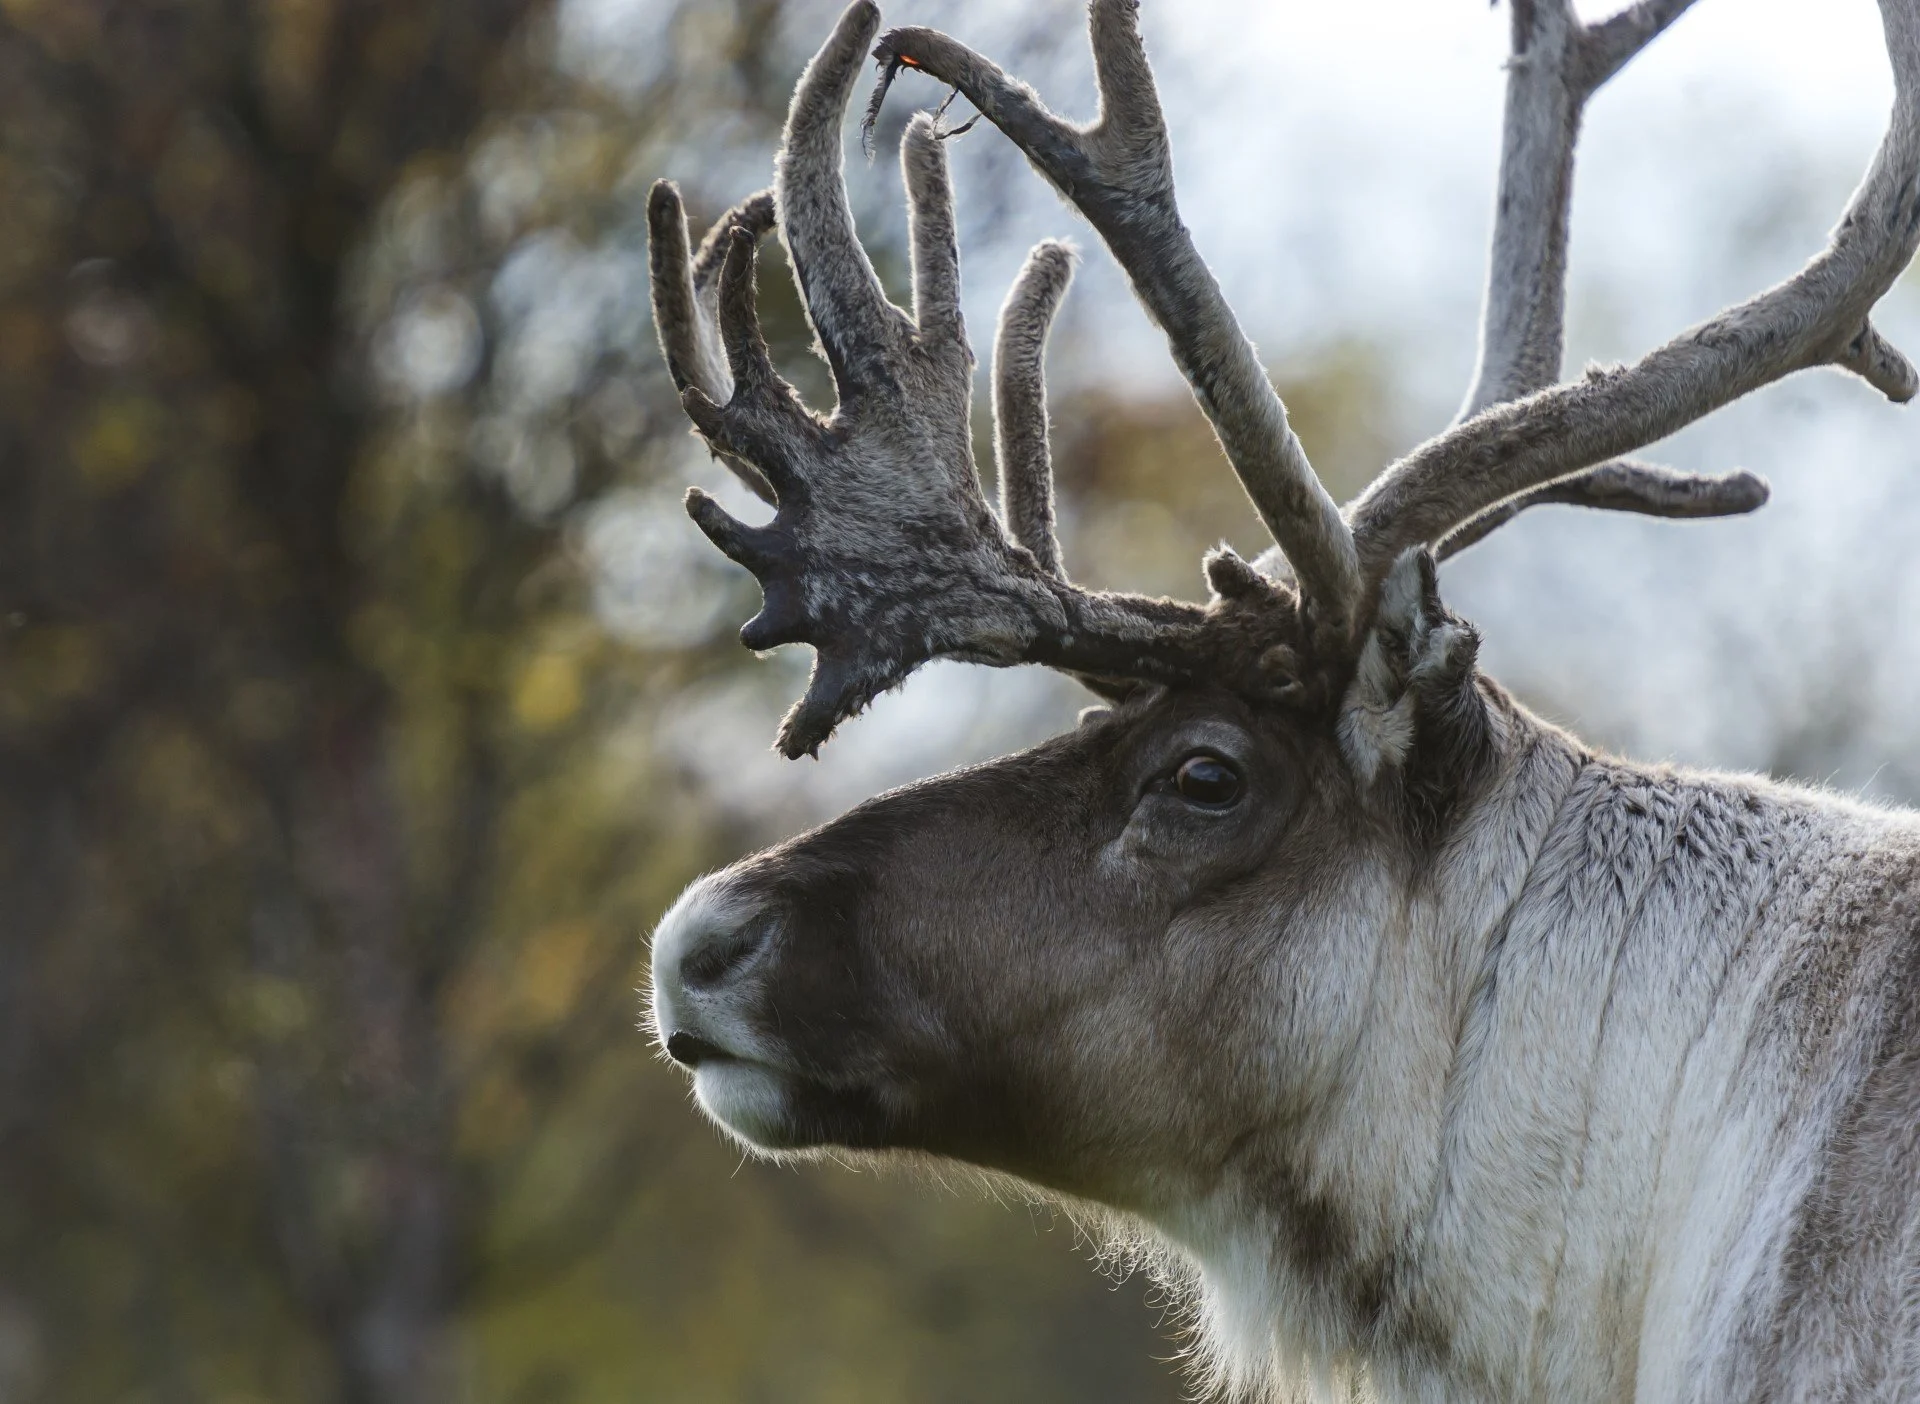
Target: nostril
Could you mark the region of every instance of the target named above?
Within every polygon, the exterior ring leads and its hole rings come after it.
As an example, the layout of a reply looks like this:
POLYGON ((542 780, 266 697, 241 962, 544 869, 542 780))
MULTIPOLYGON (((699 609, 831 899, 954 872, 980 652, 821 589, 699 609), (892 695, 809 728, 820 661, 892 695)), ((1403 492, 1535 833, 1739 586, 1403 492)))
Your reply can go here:
POLYGON ((688 952, 681 964, 679 972, 681 981, 689 988, 708 988, 721 983, 740 968, 758 948, 764 939, 764 926, 760 923, 749 923, 722 937, 717 937, 688 952))
POLYGON ((689 1068, 697 1067, 703 1061, 725 1060, 731 1056, 717 1046, 697 1036, 684 1032, 675 1032, 667 1040, 666 1051, 671 1059, 689 1068))

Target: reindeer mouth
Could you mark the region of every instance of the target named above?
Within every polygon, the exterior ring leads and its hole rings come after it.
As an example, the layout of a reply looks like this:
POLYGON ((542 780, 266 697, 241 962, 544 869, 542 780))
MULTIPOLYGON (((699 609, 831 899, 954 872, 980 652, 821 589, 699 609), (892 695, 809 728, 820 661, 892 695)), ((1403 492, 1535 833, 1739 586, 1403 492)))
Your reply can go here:
POLYGON ((832 1148, 879 1150, 896 1142, 886 1097, 877 1089, 863 1084, 836 1085, 762 1061, 721 1052, 717 1057, 703 1058, 693 1070, 696 1102, 714 1122, 754 1152, 785 1154, 832 1148))
POLYGON ((772 1152, 798 1150, 813 1142, 796 1134, 791 1079, 781 1070, 764 1063, 724 1054, 719 1058, 701 1061, 694 1071, 694 1094, 703 1111, 725 1130, 757 1151, 772 1152))
POLYGON ((704 1063, 739 1061, 737 1055, 697 1035, 684 1031, 679 1031, 669 1035, 664 1049, 672 1060, 693 1071, 704 1063))

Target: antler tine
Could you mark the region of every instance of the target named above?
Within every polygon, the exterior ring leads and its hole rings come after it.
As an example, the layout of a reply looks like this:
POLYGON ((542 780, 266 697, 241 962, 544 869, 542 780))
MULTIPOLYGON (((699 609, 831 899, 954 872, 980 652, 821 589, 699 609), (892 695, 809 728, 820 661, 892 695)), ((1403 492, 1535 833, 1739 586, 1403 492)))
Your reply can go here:
POLYGON ((887 380, 889 357, 911 330, 903 314, 889 302, 857 234, 845 185, 842 128, 846 106, 879 24, 879 9, 869 0, 856 0, 842 15, 829 39, 803 72, 794 93, 775 166, 775 196, 780 215, 780 231, 811 322, 844 402, 887 380))
POLYGON ((1494 504, 1658 440, 1727 403, 1799 369, 1828 364, 1855 370, 1895 400, 1908 399, 1920 385, 1920 376, 1873 328, 1868 314, 1920 248, 1920 0, 1880 0, 1896 92, 1887 135, 1826 248, 1796 276, 1677 336, 1630 367, 1590 370, 1584 379, 1488 409, 1421 446, 1382 475, 1349 509, 1366 579, 1376 583, 1403 550, 1437 540, 1494 504))
POLYGON ((1166 130, 1137 23, 1137 0, 1091 0, 1090 29, 1100 94, 1100 116, 1088 127, 1075 126, 1051 113, 1028 88, 959 42, 928 28, 898 28, 885 34, 874 54, 891 70, 901 64, 923 70, 961 90, 1092 223, 1119 262, 1150 315, 1166 334, 1170 348, 1261 517, 1286 554, 1325 638, 1345 643, 1357 594, 1357 564, 1351 534, 1288 423, 1285 408, 1178 214, 1166 130))
POLYGON ((1907 403, 1920 391, 1920 374, 1911 362, 1868 321, 1863 323, 1858 333, 1834 358, 1833 364, 1857 375, 1894 403, 1907 403))
POLYGON ((1044 355, 1053 320, 1073 276, 1073 252, 1065 243, 1048 240, 1033 248, 1010 290, 1000 314, 993 355, 993 406, 1002 521, 1016 542, 1027 549, 1049 574, 1066 579, 1055 530, 1044 355))
POLYGON ((903 183, 908 193, 913 316, 923 344, 934 345, 958 338, 962 349, 966 348, 960 296, 960 275, 952 191, 945 148, 930 114, 915 115, 903 137, 901 153, 903 183))
MULTIPOLYGON (((799 485, 789 465, 795 448, 810 448, 823 438, 822 428, 774 369, 757 319, 756 270, 758 236, 749 229, 737 226, 728 231, 718 279, 717 319, 731 390, 729 400, 719 405, 696 384, 682 392, 682 406, 704 438, 721 453, 742 459, 764 474, 776 501, 799 485)), ((715 543, 733 559, 750 567, 769 552, 778 535, 770 528, 749 528, 736 521, 700 489, 692 488, 687 497, 690 512, 715 543)), ((774 600, 746 629, 761 634, 761 640, 748 639, 751 647, 765 648, 790 639, 774 636, 774 600)))
MULTIPOLYGON (((683 392, 695 386, 713 402, 726 403, 734 389, 721 343, 718 322, 719 274, 732 231, 741 228, 756 239, 774 224, 773 191, 760 191, 731 208, 710 230, 696 255, 690 256, 686 215, 678 190, 664 179, 652 186, 648 203, 649 247, 653 314, 658 337, 676 388, 683 392)), ((759 471, 736 456, 721 453, 722 462, 756 495, 772 504, 774 492, 759 471)))
MULTIPOLYGON (((1046 345, 1056 313, 1072 280, 1075 257, 1072 246, 1057 240, 1044 240, 1031 250, 1002 307, 997 326, 993 364, 993 413, 1002 523, 1016 544, 1028 550, 1041 569, 1064 585, 1069 582, 1055 531, 1053 482, 1044 363, 1046 345)), ((1123 679, 1076 671, 1072 675, 1087 688, 1111 702, 1126 697, 1135 684, 1123 679)))
POLYGON ((1582 77, 1584 90, 1589 93, 1600 87, 1689 8, 1695 0, 1638 0, 1610 17, 1585 27, 1582 45, 1582 77))
POLYGON ((1517 398, 1557 381, 1563 352, 1566 257, 1574 156, 1585 97, 1578 77, 1581 28, 1569 0, 1518 0, 1510 6, 1511 56, 1508 63, 1495 223, 1491 241, 1478 358, 1472 386, 1458 418, 1463 420, 1496 403, 1517 398))
POLYGON ((1436 556, 1443 561, 1473 545, 1531 506, 1558 504, 1671 518, 1706 518, 1745 514, 1765 504, 1771 494, 1767 481, 1744 469, 1722 474, 1698 474, 1633 460, 1616 460, 1571 477, 1530 489, 1483 511, 1448 533, 1436 548, 1436 556))

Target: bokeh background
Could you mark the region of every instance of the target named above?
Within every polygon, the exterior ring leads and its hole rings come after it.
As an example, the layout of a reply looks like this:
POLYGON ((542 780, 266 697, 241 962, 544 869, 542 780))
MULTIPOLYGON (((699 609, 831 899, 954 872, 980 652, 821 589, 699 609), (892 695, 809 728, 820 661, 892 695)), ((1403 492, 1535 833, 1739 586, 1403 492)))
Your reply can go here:
MULTIPOLYGON (((804 649, 755 660, 732 639, 756 593, 680 513, 688 482, 753 509, 688 437, 646 322, 642 203, 650 180, 672 175, 704 219, 765 182, 785 95, 835 8, 822 0, 0 0, 0 1402, 20 1402, 1149 1401, 1182 1395, 1168 1305, 1045 1208, 911 1179, 751 1164, 702 1122, 636 1026, 648 928, 688 878, 887 786, 1041 737, 1085 700, 1048 674, 933 666, 840 733, 817 763, 782 763, 766 747, 807 666, 804 649)), ((1548 714, 1640 756, 1755 767, 1901 801, 1920 795, 1917 425, 1857 382, 1826 372, 1774 388, 1661 447, 1672 463, 1768 473, 1775 503, 1750 520, 1686 525, 1541 510, 1446 568, 1449 599, 1486 630, 1488 666, 1548 714)), ((1314 461, 1340 497, 1449 418, 1467 382, 1490 206, 1507 14, 1478 0, 1157 0, 1144 20, 1170 112, 1186 216, 1271 365, 1314 461)), ((1626 357, 1793 269, 1819 244, 1876 141, 1890 91, 1872 0, 1705 0, 1591 105, 1574 217, 1571 360, 1626 357)), ((985 124, 954 144, 975 343, 1033 238, 1079 234, 1088 256, 1052 351, 1063 532, 1071 567, 1090 582, 1196 595, 1203 546, 1264 543, 1192 404, 1096 243, 985 124)), ((918 0, 890 17, 945 25, 1021 69, 1066 110, 1090 109, 1090 69, 1071 0, 918 0)), ((892 152, 906 114, 942 93, 905 74, 853 193, 882 276, 901 287, 904 225, 892 152)), ((779 361, 819 404, 826 387, 776 255, 763 295, 779 361)), ((1920 297, 1908 279, 1879 319, 1894 341, 1920 348, 1920 297)))

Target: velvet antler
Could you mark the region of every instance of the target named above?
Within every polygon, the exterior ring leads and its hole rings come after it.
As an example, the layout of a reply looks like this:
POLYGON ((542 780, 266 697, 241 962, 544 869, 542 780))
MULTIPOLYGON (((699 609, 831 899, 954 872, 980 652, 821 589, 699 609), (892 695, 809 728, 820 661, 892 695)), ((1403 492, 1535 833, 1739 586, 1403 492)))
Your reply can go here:
MULTIPOLYGON (((1002 343, 1011 351, 1001 382, 1012 540, 986 504, 973 464, 969 413, 973 362, 961 321, 947 158, 930 118, 910 122, 901 148, 913 242, 913 316, 889 303, 855 234, 841 170, 843 116, 879 14, 866 0, 851 6, 798 83, 776 169, 777 222, 840 400, 831 417, 813 415, 773 368, 755 316, 755 228, 736 217, 729 227, 711 305, 729 387, 724 403, 708 390, 721 378, 684 375, 683 405, 702 435, 722 455, 749 465, 767 482, 779 509, 769 525, 745 526, 697 488, 687 495, 690 515, 716 545, 761 580, 765 606, 741 631, 751 648, 803 641, 817 650, 808 692, 784 720, 777 744, 790 757, 814 751, 838 723, 928 659, 942 656, 1003 665, 1034 661, 1088 676, 1173 681, 1217 679, 1283 702, 1305 695, 1283 644, 1295 635, 1294 596, 1226 554, 1208 564, 1219 596, 1208 606, 1080 590, 1066 581, 1051 546, 1038 346, 1065 280, 1063 250, 1043 245, 1010 300, 1002 343)), ((656 305, 676 307, 687 243, 655 228, 656 305)), ((673 204, 672 193, 656 188, 656 207, 673 204)))

